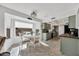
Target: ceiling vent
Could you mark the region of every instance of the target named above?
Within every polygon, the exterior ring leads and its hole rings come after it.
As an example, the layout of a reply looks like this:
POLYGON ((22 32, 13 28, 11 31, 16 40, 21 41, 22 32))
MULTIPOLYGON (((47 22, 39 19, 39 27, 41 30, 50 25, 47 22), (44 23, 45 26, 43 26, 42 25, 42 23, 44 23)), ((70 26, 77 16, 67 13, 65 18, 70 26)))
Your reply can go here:
POLYGON ((33 18, 29 17, 26 19, 33 20, 31 19, 33 18))
POLYGON ((51 20, 56 18, 54 17, 52 17, 51 20))

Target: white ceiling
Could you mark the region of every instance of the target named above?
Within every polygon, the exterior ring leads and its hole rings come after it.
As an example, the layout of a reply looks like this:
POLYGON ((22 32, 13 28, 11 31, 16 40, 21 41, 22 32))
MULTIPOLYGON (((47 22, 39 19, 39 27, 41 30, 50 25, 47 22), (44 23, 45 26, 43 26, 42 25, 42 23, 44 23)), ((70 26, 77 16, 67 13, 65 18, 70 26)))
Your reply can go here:
POLYGON ((49 21, 51 18, 52 17, 56 17, 56 18, 60 16, 60 15, 64 15, 67 11, 68 12, 73 9, 78 8, 79 4, 75 3, 4 3, 0 4, 3 5, 9 8, 22 12, 26 14, 30 15, 30 14, 33 10, 37 10, 38 14, 37 18, 42 19, 44 20, 42 21, 47 21, 45 20, 49 21))

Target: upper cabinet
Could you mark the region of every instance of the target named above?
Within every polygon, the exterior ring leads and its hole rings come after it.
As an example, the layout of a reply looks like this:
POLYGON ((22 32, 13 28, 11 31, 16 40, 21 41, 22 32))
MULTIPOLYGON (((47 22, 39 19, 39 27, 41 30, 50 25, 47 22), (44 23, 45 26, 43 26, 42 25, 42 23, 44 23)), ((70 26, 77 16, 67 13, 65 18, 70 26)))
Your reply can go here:
POLYGON ((47 30, 51 29, 51 24, 45 23, 42 24, 42 29, 49 29, 47 30))
POLYGON ((78 9, 76 14, 68 17, 69 21, 69 28, 74 28, 79 29, 79 9, 78 9))
POLYGON ((76 24, 76 28, 79 29, 79 10, 78 8, 77 15, 76 24))
POLYGON ((69 16, 69 28, 75 28, 76 26, 76 15, 71 15, 73 16, 69 16))

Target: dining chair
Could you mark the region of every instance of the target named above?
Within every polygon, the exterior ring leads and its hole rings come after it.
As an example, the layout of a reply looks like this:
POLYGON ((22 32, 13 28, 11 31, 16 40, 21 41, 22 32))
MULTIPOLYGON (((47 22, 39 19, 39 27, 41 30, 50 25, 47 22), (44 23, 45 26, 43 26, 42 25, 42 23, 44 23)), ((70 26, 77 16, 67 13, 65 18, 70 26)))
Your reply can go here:
POLYGON ((30 41, 30 43, 35 49, 36 45, 40 45, 40 42, 39 37, 32 37, 30 41))
POLYGON ((10 52, 10 56, 19 56, 19 47, 15 47, 17 48, 12 48, 12 50, 10 52))

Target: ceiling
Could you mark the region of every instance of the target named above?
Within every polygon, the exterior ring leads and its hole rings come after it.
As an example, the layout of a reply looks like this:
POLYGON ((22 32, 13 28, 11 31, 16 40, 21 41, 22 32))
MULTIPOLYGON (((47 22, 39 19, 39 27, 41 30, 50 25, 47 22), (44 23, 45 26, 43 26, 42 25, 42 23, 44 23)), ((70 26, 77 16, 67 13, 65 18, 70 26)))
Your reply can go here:
POLYGON ((42 21, 47 21, 51 20, 52 17, 56 17, 56 18, 61 16, 59 15, 63 15, 67 13, 65 12, 68 12, 76 8, 78 8, 79 4, 77 3, 1 3, 1 5, 5 6, 12 9, 19 11, 26 14, 30 15, 30 14, 33 10, 37 10, 38 15, 37 18, 44 20, 42 21))

